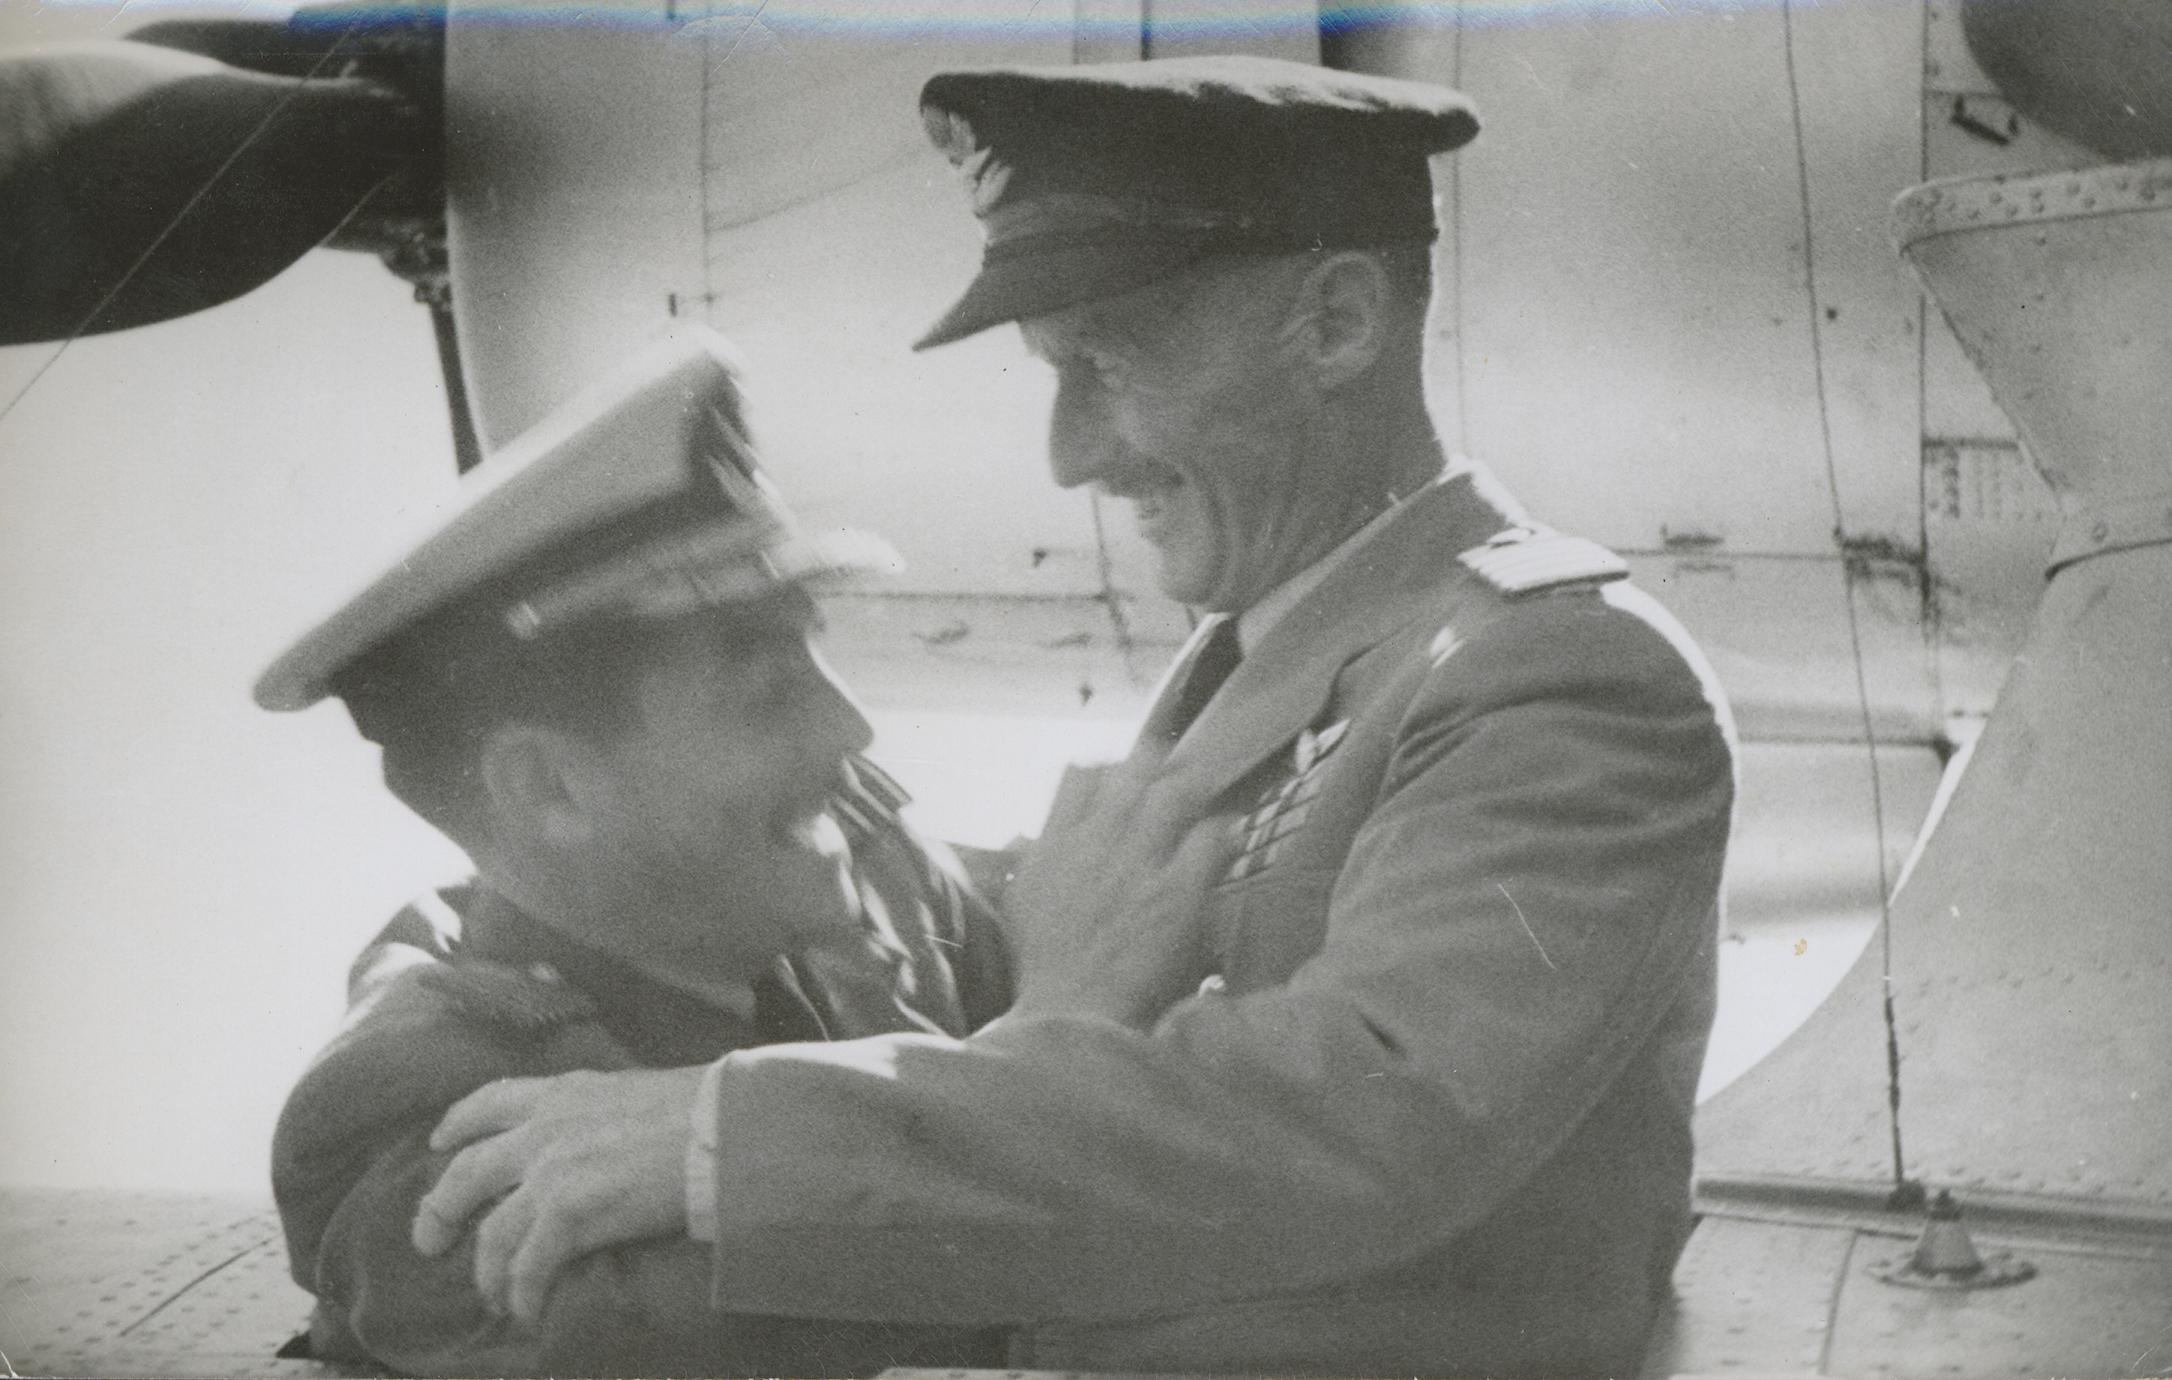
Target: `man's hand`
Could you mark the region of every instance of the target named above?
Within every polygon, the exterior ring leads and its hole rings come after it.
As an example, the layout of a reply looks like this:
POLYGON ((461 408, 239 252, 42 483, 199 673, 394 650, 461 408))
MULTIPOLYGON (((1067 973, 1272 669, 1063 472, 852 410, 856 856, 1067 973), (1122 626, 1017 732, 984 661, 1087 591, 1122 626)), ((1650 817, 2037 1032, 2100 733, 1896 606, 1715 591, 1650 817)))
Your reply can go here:
POLYGON ((1029 851, 1005 895, 1006 930, 1018 963, 1018 997, 1010 1015, 1094 1014, 1137 1028, 1147 1026, 1173 1003, 1196 990, 1208 967, 1202 916, 1207 892, 1228 865, 1234 843, 1228 819, 1199 820, 1200 803, 1156 780, 1151 769, 1127 764, 1067 771, 1041 838, 1029 851))
POLYGON ((433 1150, 461 1149, 421 1205, 413 1229, 414 1248, 428 1256, 451 1249, 475 1212, 490 1207, 475 1233, 476 1287, 492 1306, 532 1325, 540 1316, 553 1281, 563 1266, 592 1251, 624 1242, 683 1233, 686 1227, 685 1162, 691 1136, 691 1113, 702 1069, 577 1072, 546 1079, 507 1079, 487 1085, 451 1107, 431 1137, 433 1150))

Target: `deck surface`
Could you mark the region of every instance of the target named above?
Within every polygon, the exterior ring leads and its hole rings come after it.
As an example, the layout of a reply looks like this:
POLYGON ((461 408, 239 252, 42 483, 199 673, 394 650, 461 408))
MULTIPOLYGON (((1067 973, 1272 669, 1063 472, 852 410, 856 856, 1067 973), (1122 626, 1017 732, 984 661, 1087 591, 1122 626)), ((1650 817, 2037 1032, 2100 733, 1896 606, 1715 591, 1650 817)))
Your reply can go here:
POLYGON ((190 1377, 322 1376, 331 1373, 311 1362, 276 1360, 277 1349, 306 1324, 311 1298, 289 1279, 278 1222, 268 1202, 242 1198, 97 1190, 0 1188, 0 1362, 9 1376, 190 1377))

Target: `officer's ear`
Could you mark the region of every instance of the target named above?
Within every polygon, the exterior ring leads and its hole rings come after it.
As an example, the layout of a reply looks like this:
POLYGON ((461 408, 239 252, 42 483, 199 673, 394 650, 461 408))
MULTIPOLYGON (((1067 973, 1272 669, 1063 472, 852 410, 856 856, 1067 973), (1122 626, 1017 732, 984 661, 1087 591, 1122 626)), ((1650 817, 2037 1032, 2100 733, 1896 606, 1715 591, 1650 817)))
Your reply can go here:
POLYGON ((606 777, 593 746, 557 728, 513 721, 491 730, 482 744, 478 766, 494 835, 506 847, 557 852, 582 847, 598 836, 606 777))
POLYGON ((1332 391, 1364 375, 1381 355, 1387 341, 1391 312, 1391 287, 1386 269, 1376 255, 1354 250, 1335 251, 1308 267, 1297 291, 1285 333, 1285 343, 1300 353, 1301 359, 1323 391, 1332 391))

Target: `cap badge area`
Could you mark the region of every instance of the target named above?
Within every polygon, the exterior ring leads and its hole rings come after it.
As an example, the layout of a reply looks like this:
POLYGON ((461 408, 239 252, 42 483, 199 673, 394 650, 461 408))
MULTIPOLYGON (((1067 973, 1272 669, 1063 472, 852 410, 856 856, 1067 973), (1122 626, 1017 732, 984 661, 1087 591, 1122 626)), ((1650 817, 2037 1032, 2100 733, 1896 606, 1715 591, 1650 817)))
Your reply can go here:
POLYGON ((978 216, 986 216, 1002 197, 1011 177, 1012 167, 995 159, 993 148, 981 143, 970 121, 962 114, 925 108, 922 117, 930 139, 959 173, 967 187, 973 211, 978 216))
POLYGON ((715 481, 729 510, 729 516, 650 541, 538 590, 505 611, 506 628, 524 640, 603 613, 659 620, 699 609, 752 600, 793 577, 778 567, 775 551, 795 537, 781 500, 752 460, 751 444, 731 412, 712 403, 700 406, 689 442, 690 458, 715 481))
POLYGON ((646 619, 662 619, 697 610, 753 600, 782 582, 781 573, 769 562, 767 549, 780 535, 778 529, 767 523, 739 518, 662 538, 552 585, 511 606, 504 615, 507 629, 523 641, 607 613, 646 619))

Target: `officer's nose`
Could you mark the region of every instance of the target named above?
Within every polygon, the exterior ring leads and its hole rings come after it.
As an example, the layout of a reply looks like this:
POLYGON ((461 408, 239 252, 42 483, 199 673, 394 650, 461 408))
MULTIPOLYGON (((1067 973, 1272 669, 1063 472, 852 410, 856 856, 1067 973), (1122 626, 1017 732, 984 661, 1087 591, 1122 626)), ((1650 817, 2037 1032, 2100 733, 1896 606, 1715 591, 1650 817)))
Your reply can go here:
POLYGON ((841 757, 848 753, 863 751, 873 742, 872 727, 856 699, 818 652, 810 647, 809 657, 814 673, 809 691, 812 702, 809 711, 816 725, 813 737, 820 742, 826 754, 841 757))
POLYGON ((1061 373, 1051 415, 1049 445, 1050 468, 1053 479, 1060 487, 1071 488, 1090 483, 1104 475, 1114 439, 1096 383, 1061 373))

